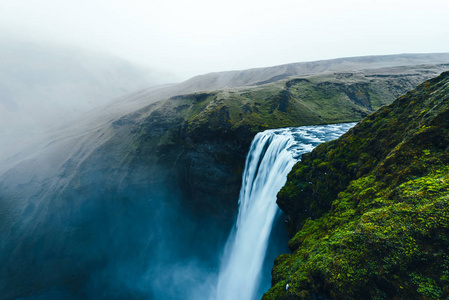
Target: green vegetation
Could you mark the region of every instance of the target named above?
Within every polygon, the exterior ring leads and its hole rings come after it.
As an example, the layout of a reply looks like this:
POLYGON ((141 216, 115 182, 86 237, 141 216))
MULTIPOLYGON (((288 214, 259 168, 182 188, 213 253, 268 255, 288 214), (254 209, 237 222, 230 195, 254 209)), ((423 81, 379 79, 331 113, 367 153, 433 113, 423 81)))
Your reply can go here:
POLYGON ((245 88, 200 92, 178 95, 152 104, 112 122, 115 134, 99 153, 98 159, 107 159, 113 169, 137 169, 145 167, 151 182, 168 182, 181 189, 188 199, 195 199, 189 202, 193 209, 206 215, 213 215, 224 220, 230 220, 237 209, 237 199, 241 182, 241 174, 248 149, 255 134, 265 129, 294 126, 323 124, 358 121, 382 105, 390 103, 399 95, 409 90, 429 76, 432 72, 413 71, 412 75, 402 70, 387 70, 395 74, 389 75, 380 69, 381 76, 367 75, 362 72, 341 73, 285 78, 281 80, 245 88), (120 155, 115 151, 109 151, 118 144, 122 145, 120 155))
POLYGON ((278 204, 287 214, 289 234, 293 237, 288 245, 293 253, 279 256, 273 269, 272 287, 263 299, 310 299, 317 297, 336 299, 448 299, 449 293, 449 73, 444 73, 438 77, 422 84, 416 89, 400 97, 392 104, 371 115, 339 139, 319 146, 294 167, 285 186, 278 196, 278 204))
POLYGON ((354 75, 351 79, 339 77, 339 73, 334 75, 318 76, 303 78, 295 78, 261 86, 236 90, 218 91, 201 106, 201 110, 193 109, 188 118, 188 132, 193 134, 202 133, 207 129, 211 134, 247 131, 253 135, 257 132, 265 129, 292 126, 310 125, 357 121, 366 116, 381 105, 391 103, 393 99, 413 86, 413 82, 405 80, 396 82, 395 88, 392 88, 390 79, 380 78, 368 78, 361 75, 354 75), (370 100, 379 98, 381 94, 388 94, 383 103, 370 100))
POLYGON ((244 88, 200 92, 177 95, 150 105, 113 121, 114 135, 99 151, 97 159, 108 160, 112 169, 124 169, 145 168, 152 182, 168 183, 185 193, 187 199, 194 199, 188 203, 196 212, 206 215, 213 215, 225 221, 231 219, 237 208, 237 199, 241 182, 241 174, 248 149, 255 134, 266 129, 294 126, 323 124, 358 121, 382 105, 390 103, 399 95, 414 87, 433 72, 415 70, 412 75, 401 70, 387 70, 395 74, 389 75, 380 69, 381 76, 367 75, 362 72, 340 73, 285 78, 281 80, 244 88), (121 154, 110 150, 120 144, 121 154))
MULTIPOLYGON (((178 124, 179 128, 194 140, 215 137, 219 135, 221 139, 232 138, 242 139, 248 144, 255 134, 263 129, 307 125, 327 124, 334 123, 358 121, 383 105, 391 103, 397 96, 414 87, 422 77, 405 75, 374 77, 356 73, 335 74, 308 76, 290 79, 248 88, 224 90, 211 92, 202 92, 176 96, 141 110, 141 117, 153 123, 162 118, 168 118, 178 124)), ((165 139, 164 144, 170 140, 165 139)))

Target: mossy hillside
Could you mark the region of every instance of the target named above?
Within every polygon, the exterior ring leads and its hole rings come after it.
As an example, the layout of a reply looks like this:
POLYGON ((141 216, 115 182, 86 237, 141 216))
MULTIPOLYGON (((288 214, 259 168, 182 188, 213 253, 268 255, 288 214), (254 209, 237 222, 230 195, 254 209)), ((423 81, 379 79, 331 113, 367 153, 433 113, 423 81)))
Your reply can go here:
MULTIPOLYGON (((225 212, 232 212, 236 210, 238 193, 245 157, 251 141, 256 133, 266 129, 293 126, 310 125, 358 121, 378 107, 370 101, 387 95, 385 102, 392 102, 398 93, 404 93, 419 78, 426 77, 428 73, 418 73, 413 76, 403 75, 376 77, 366 76, 362 73, 339 73, 291 78, 251 87, 179 95, 160 101, 119 119, 114 122, 116 137, 109 144, 127 145, 127 149, 123 149, 124 155, 110 160, 121 164, 116 167, 125 169, 132 163, 134 167, 148 166, 148 170, 152 170, 155 165, 174 174, 163 176, 159 173, 150 176, 156 181, 164 181, 166 177, 187 192, 187 197, 195 207, 211 208, 207 212, 220 215, 223 219, 230 218, 225 212)), ((101 157, 108 156, 108 153, 101 153, 101 157)))
MULTIPOLYGON (((219 133, 221 138, 232 137, 240 137, 251 140, 253 135, 263 129, 291 126, 311 125, 344 122, 357 121, 383 105, 391 103, 395 98, 414 87, 429 76, 429 72, 420 72, 416 70, 412 75, 402 70, 400 74, 385 74, 380 71, 381 75, 352 72, 297 77, 252 87, 237 89, 221 90, 210 92, 200 92, 175 96, 151 105, 116 121, 115 125, 134 123, 146 127, 156 124, 171 124, 158 129, 165 131, 181 130, 192 139, 216 138, 219 133)), ((169 133, 161 141, 160 146, 172 143, 169 133)), ((398 71, 389 70, 393 73, 398 71)))
MULTIPOLYGON (((366 107, 353 103, 343 93, 321 87, 312 94, 300 95, 302 87, 294 81, 284 81, 246 89, 196 93, 176 96, 166 100, 158 102, 114 122, 114 126, 127 125, 132 125, 131 132, 135 134, 135 141, 143 141, 145 145, 139 148, 152 149, 157 153, 167 155, 170 150, 177 151, 184 147, 194 147, 195 143, 211 140, 231 140, 242 144, 247 147, 256 133, 262 130, 281 127, 357 121, 371 111, 366 107)), ((316 83, 307 80, 307 89, 314 90, 316 83)), ((330 79, 321 77, 318 82, 330 79)))
POLYGON ((358 121, 383 105, 391 103, 395 98, 422 82, 422 76, 412 76, 406 75, 394 77, 385 76, 381 77, 366 76, 359 73, 337 73, 324 75, 296 78, 244 89, 217 91, 207 104, 203 103, 202 110, 193 110, 189 113, 187 131, 192 136, 208 134, 214 137, 217 133, 224 134, 246 132, 252 136, 263 129, 296 126, 358 121))
POLYGON ((277 257, 273 271, 272 288, 262 299, 308 299, 319 296, 336 299, 448 299, 449 293, 449 73, 444 73, 439 77, 423 83, 416 89, 399 98, 392 104, 371 115, 338 140, 320 145, 292 169, 286 185, 278 197, 278 203, 288 216, 290 233, 293 237, 288 244, 293 253, 277 257), (291 287, 286 292, 286 283, 291 287))

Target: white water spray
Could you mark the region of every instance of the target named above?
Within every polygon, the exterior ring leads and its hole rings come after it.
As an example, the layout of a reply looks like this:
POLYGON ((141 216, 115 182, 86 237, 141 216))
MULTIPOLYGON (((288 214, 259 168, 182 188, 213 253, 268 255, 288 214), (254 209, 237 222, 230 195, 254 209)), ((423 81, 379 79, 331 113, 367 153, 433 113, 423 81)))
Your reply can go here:
POLYGON ((355 125, 354 123, 319 126, 309 126, 272 130, 268 130, 257 134, 252 143, 247 157, 239 199, 239 211, 236 223, 228 239, 220 267, 217 289, 217 300, 251 300, 260 295, 256 295, 260 282, 262 266, 265 258, 268 241, 276 214, 280 211, 276 204, 276 195, 285 184, 287 175, 303 153, 309 152, 320 143, 335 139, 355 125))

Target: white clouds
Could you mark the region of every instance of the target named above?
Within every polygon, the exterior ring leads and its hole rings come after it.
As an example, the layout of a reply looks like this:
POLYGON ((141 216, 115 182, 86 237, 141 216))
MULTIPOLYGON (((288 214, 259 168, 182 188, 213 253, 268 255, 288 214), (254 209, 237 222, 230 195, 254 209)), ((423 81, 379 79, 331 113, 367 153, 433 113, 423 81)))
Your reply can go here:
POLYGON ((288 0, 268 1, 241 0, 217 1, 195 0, 188 1, 174 0, 85 0, 69 1, 47 0, 2 1, 0 5, 0 25, 4 31, 25 33, 32 36, 71 43, 110 52, 135 61, 166 69, 185 77, 205 72, 271 65, 299 61, 330 58, 344 56, 409 52, 440 52, 449 50, 449 20, 446 16, 449 11, 449 3, 440 0, 418 1, 385 0, 373 1, 292 1, 288 0))

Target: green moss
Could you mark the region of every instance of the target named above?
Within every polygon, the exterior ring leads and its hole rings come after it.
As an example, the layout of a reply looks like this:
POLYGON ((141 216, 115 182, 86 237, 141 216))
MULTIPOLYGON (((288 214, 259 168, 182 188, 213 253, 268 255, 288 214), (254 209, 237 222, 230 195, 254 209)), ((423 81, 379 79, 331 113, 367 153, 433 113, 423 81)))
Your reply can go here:
POLYGON ((449 73, 444 73, 439 77, 429 81, 367 118, 338 140, 321 145, 296 165, 290 174, 286 185, 278 196, 278 203, 288 215, 291 238, 289 245, 293 255, 285 255, 276 260, 273 272, 273 287, 263 299, 307 299, 317 296, 339 299, 444 299, 449 298, 449 264, 447 252, 449 246, 449 73), (286 292, 280 288, 286 284, 292 287, 286 292))
POLYGON ((310 76, 306 78, 295 78, 254 87, 240 89, 209 92, 202 92, 176 96, 161 102, 151 109, 153 119, 158 111, 163 117, 168 113, 178 118, 180 125, 190 137, 197 140, 219 136, 223 138, 251 139, 257 132, 270 128, 358 121, 378 107, 372 104, 370 100, 378 98, 380 92, 383 97, 383 104, 392 102, 398 92, 402 93, 415 84, 416 79, 409 78, 405 80, 400 76, 394 79, 370 77, 359 74, 352 76, 350 80, 337 74, 330 75, 310 76), (398 86, 396 91, 390 90, 392 81, 398 86))

